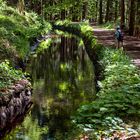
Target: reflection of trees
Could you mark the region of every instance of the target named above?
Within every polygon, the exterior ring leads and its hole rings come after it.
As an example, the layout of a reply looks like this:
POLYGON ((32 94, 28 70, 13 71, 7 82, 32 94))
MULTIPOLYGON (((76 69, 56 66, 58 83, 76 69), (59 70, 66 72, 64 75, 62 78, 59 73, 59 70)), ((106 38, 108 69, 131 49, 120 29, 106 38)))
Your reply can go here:
POLYGON ((19 127, 11 134, 6 137, 6 140, 20 139, 39 140, 44 139, 48 139, 48 137, 56 137, 56 140, 65 139, 70 140, 77 136, 79 132, 74 124, 71 123, 71 115, 73 115, 80 104, 87 101, 93 97, 94 90, 93 85, 91 80, 93 77, 92 67, 90 63, 83 47, 79 47, 79 40, 76 40, 73 36, 70 40, 70 38, 61 37, 61 43, 58 38, 57 43, 54 41, 49 48, 45 50, 41 53, 37 55, 37 58, 32 58, 31 70, 34 86, 34 106, 32 109, 31 114, 25 120, 20 127, 19 127))
MULTIPOLYGON (((94 85, 90 84, 93 77, 92 69, 91 65, 87 60, 87 56, 83 48, 78 46, 79 43, 80 42, 73 37, 70 40, 70 38, 61 37, 61 42, 56 43, 52 43, 48 50, 44 50, 44 53, 38 55, 37 59, 33 60, 33 69, 35 86, 34 93, 35 103, 34 107, 32 111, 32 120, 38 120, 38 125, 42 127, 46 125, 49 129, 49 133, 50 137, 55 135, 58 139, 64 137, 68 137, 67 135, 68 133, 73 135, 76 133, 75 127, 71 122, 70 116, 73 114, 80 104, 93 96, 93 86, 94 85), (73 129, 75 132, 71 132, 73 129)), ((49 134, 43 134, 44 140, 49 134)))
POLYGON ((12 132, 3 139, 6 140, 27 140, 25 139, 30 140, 41 140, 41 135, 47 133, 48 131, 48 127, 44 126, 46 127, 39 127, 36 119, 34 120, 31 119, 31 116, 28 116, 24 121, 21 126, 19 126, 12 132))

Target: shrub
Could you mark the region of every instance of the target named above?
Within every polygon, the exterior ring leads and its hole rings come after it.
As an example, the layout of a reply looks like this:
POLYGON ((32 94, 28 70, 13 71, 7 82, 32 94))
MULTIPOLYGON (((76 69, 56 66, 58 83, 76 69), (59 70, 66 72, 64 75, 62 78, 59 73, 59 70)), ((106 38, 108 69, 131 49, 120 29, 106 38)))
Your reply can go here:
MULTIPOLYGON (((0 41, 2 44, 6 44, 3 42, 9 42, 10 47, 11 49, 13 48, 18 52, 16 53, 22 57, 23 57, 26 55, 30 48, 30 42, 35 38, 42 34, 46 34, 51 28, 50 24, 41 19, 37 14, 33 13, 29 13, 25 12, 24 16, 20 14, 17 9, 7 6, 6 5, 5 3, 1 2, 2 3, 0 6, 0 41)), ((4 45, 5 49, 7 49, 4 45)))
POLYGON ((0 64, 0 89, 5 89, 6 88, 18 80, 22 80, 20 79, 24 78, 23 74, 21 70, 17 70, 10 66, 10 64, 8 60, 5 61, 1 63, 0 64))
MULTIPOLYGON (((75 117, 76 122, 84 127, 89 127, 95 131, 119 130, 120 129, 121 131, 121 123, 116 124, 118 125, 113 124, 109 121, 105 121, 108 119, 106 118, 111 118, 111 122, 112 121, 116 118, 117 118, 126 124, 131 120, 131 123, 134 122, 138 124, 139 123, 140 111, 140 76, 137 67, 132 64, 131 65, 131 60, 126 56, 122 50, 117 50, 113 49, 103 48, 101 52, 103 53, 99 54, 100 58, 100 63, 104 69, 102 72, 104 76, 104 78, 102 81, 98 82, 101 88, 97 95, 97 96, 96 100, 89 104, 84 105, 78 109, 78 112, 76 118, 75 117)), ((123 126, 123 129, 125 129, 125 126, 123 126)))

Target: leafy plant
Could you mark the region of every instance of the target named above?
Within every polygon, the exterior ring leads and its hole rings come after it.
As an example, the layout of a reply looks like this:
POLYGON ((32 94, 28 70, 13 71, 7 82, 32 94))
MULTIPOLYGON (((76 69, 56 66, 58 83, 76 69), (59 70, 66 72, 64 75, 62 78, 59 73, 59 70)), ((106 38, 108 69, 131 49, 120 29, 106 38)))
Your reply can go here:
POLYGON ((97 95, 97 96, 96 100, 89 104, 84 105, 78 109, 78 112, 76 118, 75 116, 76 123, 81 125, 84 127, 88 127, 97 131, 115 130, 119 129, 122 123, 116 124, 118 125, 112 124, 110 121, 112 121, 113 123, 114 118, 117 118, 121 120, 126 124, 131 120, 131 124, 133 122, 137 122, 137 124, 139 124, 140 110, 140 78, 139 71, 136 66, 132 65, 130 60, 121 49, 119 50, 110 49, 106 48, 102 48, 102 53, 98 56, 100 56, 100 63, 104 69, 102 72, 104 76, 103 80, 99 82, 100 88, 101 88, 97 95), (108 121, 106 121, 106 118, 113 118, 108 121))
MULTIPOLYGON (((21 15, 18 11, 18 10, 8 6, 3 2, 0 3, 2 3, 0 6, 0 32, 1 36, 0 37, 0 43, 1 41, 0 47, 6 48, 5 49, 5 50, 9 49, 10 50, 15 49, 17 53, 15 54, 21 55, 19 56, 23 57, 26 55, 30 48, 30 42, 42 34, 42 35, 47 34, 50 29, 51 29, 51 25, 45 21, 41 19, 38 15, 32 12, 33 13, 27 13, 26 11, 24 15, 21 15), (6 47, 5 42, 8 42, 10 47, 8 48, 6 47)), ((5 53, 5 57, 3 59, 7 58, 10 55, 6 54, 5 53)), ((12 50, 11 53, 12 54, 13 54, 12 50)), ((3 53, 0 52, 2 55, 3 53)), ((10 54, 10 51, 9 52, 10 54)))
POLYGON ((17 70, 10 66, 10 64, 8 60, 5 61, 1 63, 0 64, 0 89, 6 88, 16 81, 19 80, 20 80, 24 77, 22 71, 21 70, 17 70))

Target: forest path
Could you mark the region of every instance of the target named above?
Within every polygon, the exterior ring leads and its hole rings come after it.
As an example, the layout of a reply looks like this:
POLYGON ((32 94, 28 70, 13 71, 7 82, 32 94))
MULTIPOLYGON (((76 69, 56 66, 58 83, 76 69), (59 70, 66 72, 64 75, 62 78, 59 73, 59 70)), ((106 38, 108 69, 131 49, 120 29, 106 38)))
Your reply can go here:
MULTIPOLYGON (((139 39, 135 37, 128 36, 127 34, 124 34, 124 40, 123 44, 124 48, 123 46, 125 52, 130 56, 131 59, 132 57, 132 62, 140 68, 140 39, 139 39)), ((115 30, 113 29, 109 29, 101 28, 97 26, 92 26, 93 28, 94 33, 95 37, 97 37, 99 43, 105 45, 105 46, 109 46, 114 47, 115 45, 115 41, 114 36, 115 30)))

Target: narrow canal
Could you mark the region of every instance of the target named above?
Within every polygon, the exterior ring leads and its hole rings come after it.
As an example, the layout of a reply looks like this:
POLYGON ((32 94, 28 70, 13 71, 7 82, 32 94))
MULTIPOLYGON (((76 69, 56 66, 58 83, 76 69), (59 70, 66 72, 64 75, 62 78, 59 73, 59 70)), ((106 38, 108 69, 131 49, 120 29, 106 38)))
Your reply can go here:
POLYGON ((78 107, 83 104, 92 101, 94 98, 95 93, 94 77, 93 67, 91 62, 85 50, 81 40, 74 37, 56 37, 45 41, 41 44, 44 45, 46 49, 40 48, 38 49, 38 53, 34 54, 31 59, 28 69, 29 73, 31 74, 33 87, 33 100, 34 104, 32 108, 30 113, 26 116, 22 124, 18 125, 13 131, 4 138, 4 140, 72 140, 77 139, 82 132, 75 125, 72 120, 72 116, 74 116, 78 107))

